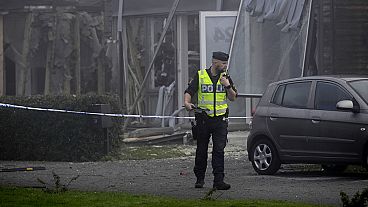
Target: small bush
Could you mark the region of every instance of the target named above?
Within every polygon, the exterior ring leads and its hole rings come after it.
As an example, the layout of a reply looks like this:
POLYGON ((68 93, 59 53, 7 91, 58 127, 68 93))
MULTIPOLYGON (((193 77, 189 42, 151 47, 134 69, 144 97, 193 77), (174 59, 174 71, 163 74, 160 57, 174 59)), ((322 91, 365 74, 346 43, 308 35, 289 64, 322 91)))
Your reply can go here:
POLYGON ((348 195, 346 193, 342 192, 340 192, 341 200, 343 204, 343 207, 364 207, 368 206, 368 188, 365 188, 361 193, 358 191, 351 200, 350 200, 348 195))
MULTIPOLYGON (((91 161, 99 159, 105 155, 105 141, 104 130, 93 123, 94 116, 77 114, 63 113, 10 108, 0 108, 0 160, 35 160, 58 161, 91 161)), ((92 104, 110 104, 112 109, 112 113, 122 113, 118 97, 110 96, 84 95, 82 96, 42 96, 20 97, 0 97, 0 102, 18 105, 45 108, 62 109, 78 111, 89 111, 92 104)), ((115 145, 117 141, 121 119, 113 119, 113 127, 109 129, 109 135, 115 145)))

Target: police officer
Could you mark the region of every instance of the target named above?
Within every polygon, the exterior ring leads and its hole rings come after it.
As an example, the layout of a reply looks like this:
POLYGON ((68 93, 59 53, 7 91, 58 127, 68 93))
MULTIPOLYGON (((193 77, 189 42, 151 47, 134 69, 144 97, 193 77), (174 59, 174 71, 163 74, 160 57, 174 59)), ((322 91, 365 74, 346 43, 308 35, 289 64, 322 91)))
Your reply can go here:
POLYGON ((227 143, 228 109, 227 99, 234 101, 237 96, 237 91, 233 85, 233 82, 227 74, 226 75, 227 69, 228 54, 221 52, 213 52, 212 61, 212 66, 208 69, 203 69, 199 70, 190 83, 184 95, 184 104, 187 111, 195 109, 192 103, 192 98, 197 92, 198 98, 197 104, 200 109, 205 109, 205 113, 200 114, 196 114, 196 124, 199 129, 198 133, 194 172, 196 176, 197 180, 195 184, 195 188, 203 188, 206 169, 207 168, 208 146, 211 135, 213 144, 212 155, 212 166, 214 178, 213 187, 218 190, 228 190, 231 186, 224 182, 224 149, 227 143))

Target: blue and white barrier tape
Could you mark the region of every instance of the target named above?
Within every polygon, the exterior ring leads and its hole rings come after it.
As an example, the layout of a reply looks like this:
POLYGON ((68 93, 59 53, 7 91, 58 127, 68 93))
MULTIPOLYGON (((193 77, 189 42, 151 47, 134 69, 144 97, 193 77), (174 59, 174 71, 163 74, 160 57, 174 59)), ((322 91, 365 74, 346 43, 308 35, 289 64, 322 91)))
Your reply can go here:
MULTIPOLYGON (((105 116, 112 117, 133 118, 151 118, 172 119, 194 119, 194 117, 186 117, 166 116, 146 115, 137 115, 117 114, 108 113, 88 112, 82 112, 69 110, 55 109, 43 108, 31 107, 9 104, 0 103, 0 108, 11 108, 22 109, 38 111, 42 111, 57 112, 66 113, 79 114, 86 115, 105 116)), ((230 119, 249 119, 253 117, 251 117, 227 117, 230 119)))

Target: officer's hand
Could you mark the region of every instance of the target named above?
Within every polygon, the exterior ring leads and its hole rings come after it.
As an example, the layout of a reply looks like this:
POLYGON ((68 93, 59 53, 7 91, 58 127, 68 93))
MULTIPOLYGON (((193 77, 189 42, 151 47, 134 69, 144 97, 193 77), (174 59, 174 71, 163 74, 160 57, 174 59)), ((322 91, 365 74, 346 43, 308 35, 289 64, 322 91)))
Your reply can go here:
POLYGON ((220 82, 223 86, 229 86, 230 84, 229 80, 226 76, 222 76, 221 75, 220 82))
POLYGON ((184 105, 187 111, 193 110, 195 108, 194 105, 195 104, 189 103, 185 103, 184 105))

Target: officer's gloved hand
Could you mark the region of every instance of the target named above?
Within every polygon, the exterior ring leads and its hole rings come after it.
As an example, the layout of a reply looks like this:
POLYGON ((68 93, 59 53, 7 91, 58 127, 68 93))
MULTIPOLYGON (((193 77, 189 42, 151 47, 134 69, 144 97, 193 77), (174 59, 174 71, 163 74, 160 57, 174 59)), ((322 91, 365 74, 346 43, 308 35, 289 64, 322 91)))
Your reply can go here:
POLYGON ((220 82, 223 86, 229 86, 230 84, 230 82, 227 76, 226 75, 226 74, 222 76, 221 75, 220 82))
POLYGON ((191 103, 185 103, 184 106, 188 112, 189 111, 190 111, 194 109, 195 107, 195 105, 191 103))

